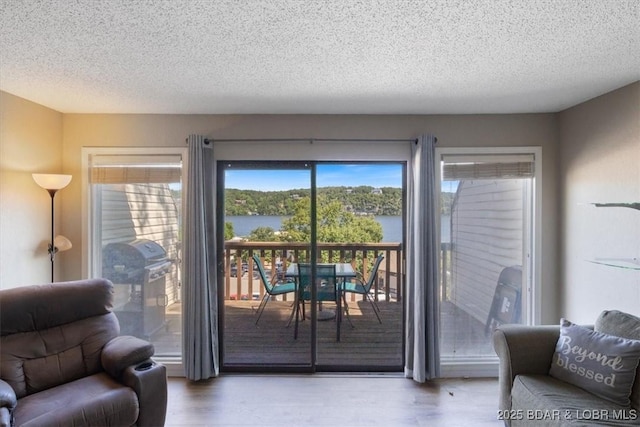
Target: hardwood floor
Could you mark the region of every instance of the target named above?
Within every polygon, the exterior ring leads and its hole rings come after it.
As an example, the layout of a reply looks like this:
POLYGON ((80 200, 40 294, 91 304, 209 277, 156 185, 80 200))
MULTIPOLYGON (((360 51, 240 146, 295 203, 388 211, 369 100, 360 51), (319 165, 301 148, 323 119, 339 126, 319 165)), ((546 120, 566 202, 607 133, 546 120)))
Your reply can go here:
POLYGON ((286 374, 271 375, 243 374, 224 374, 217 378, 194 383, 183 378, 169 378, 169 397, 166 426, 339 426, 343 427, 368 426, 398 427, 405 426, 500 426, 504 424, 497 419, 498 379, 443 379, 420 384, 399 375, 318 374, 308 375, 286 374))

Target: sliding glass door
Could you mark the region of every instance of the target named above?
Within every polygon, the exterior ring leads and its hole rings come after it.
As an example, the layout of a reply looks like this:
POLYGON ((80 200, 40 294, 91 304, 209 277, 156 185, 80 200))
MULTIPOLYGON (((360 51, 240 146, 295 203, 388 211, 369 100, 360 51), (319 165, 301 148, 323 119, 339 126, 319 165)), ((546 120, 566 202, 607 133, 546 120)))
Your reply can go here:
POLYGON ((403 364, 403 297, 404 293, 403 272, 404 165, 400 163, 343 162, 337 163, 317 163, 317 240, 319 262, 340 264, 345 263, 352 266, 356 276, 338 278, 345 290, 341 303, 340 340, 335 337, 336 320, 318 322, 318 334, 317 359, 318 369, 327 370, 371 371, 400 371, 403 364))
POLYGON ((149 341, 154 345, 156 357, 179 359, 182 353, 182 311, 181 288, 183 151, 176 149, 149 149, 96 148, 88 150, 85 156, 88 174, 89 242, 89 277, 101 277, 111 280, 114 285, 114 311, 119 321, 122 334, 135 336, 149 341))
POLYGON ((441 355, 442 363, 469 363, 494 360, 496 356, 491 343, 491 334, 497 325, 505 323, 528 323, 532 317, 535 249, 534 237, 536 158, 535 153, 523 151, 494 150, 488 153, 476 148, 475 152, 449 152, 441 155, 441 256, 441 355))
POLYGON ((403 242, 404 165, 399 163, 253 162, 219 162, 219 176, 223 227, 225 231, 221 262, 224 272, 221 278, 223 370, 274 370, 331 371, 335 370, 396 371, 402 369, 403 353, 402 315, 403 275, 403 242))
POLYGON ((303 313, 296 310, 296 285, 297 275, 288 270, 296 262, 309 262, 311 258, 310 229, 312 169, 310 163, 297 163, 221 162, 219 181, 224 187, 219 193, 223 197, 224 212, 218 217, 223 220, 224 240, 221 263, 224 267, 224 274, 219 281, 223 305, 222 361, 226 369, 259 367, 270 368, 307 368, 311 366, 311 332, 302 318, 303 313))

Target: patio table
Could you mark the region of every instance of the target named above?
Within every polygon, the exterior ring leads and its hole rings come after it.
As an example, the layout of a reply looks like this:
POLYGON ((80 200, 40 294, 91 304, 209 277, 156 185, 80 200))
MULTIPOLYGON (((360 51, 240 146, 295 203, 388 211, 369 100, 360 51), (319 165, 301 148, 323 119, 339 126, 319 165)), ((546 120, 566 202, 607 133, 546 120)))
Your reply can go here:
MULTIPOLYGON (((327 320, 336 317, 336 340, 340 342, 340 331, 342 316, 342 309, 341 305, 342 297, 341 292, 343 287, 340 285, 348 279, 354 278, 357 276, 355 271, 350 263, 318 263, 318 265, 335 265, 336 278, 335 291, 335 301, 337 308, 337 313, 327 310, 323 310, 319 313, 329 313, 322 315, 322 319, 318 313, 318 320, 327 320)), ((298 267, 298 263, 291 263, 288 267, 285 273, 285 277, 294 279, 297 286, 295 308, 295 321, 294 338, 297 339, 299 315, 299 308, 303 291, 300 287, 298 267)))

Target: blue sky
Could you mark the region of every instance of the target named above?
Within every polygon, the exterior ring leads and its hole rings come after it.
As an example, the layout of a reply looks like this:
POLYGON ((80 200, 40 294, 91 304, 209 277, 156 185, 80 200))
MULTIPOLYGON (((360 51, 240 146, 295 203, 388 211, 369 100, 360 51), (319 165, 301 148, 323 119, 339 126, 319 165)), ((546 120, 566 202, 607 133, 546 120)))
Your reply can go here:
MULTIPOLYGON (((398 164, 318 164, 317 169, 317 187, 342 186, 357 186, 366 185, 374 187, 402 187, 402 166, 398 164)), ((225 177, 225 188, 248 189, 263 191, 277 191, 310 187, 310 170, 227 170, 225 177)))

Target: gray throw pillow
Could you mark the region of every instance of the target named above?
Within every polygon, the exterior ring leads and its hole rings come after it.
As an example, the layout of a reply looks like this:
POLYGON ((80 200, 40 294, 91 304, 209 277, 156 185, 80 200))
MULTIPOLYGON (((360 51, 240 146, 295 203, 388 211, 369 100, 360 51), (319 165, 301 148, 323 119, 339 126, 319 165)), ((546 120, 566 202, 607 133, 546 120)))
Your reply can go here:
MULTIPOLYGON (((636 340, 640 340, 640 318, 631 314, 615 310, 605 310, 600 314, 595 323, 595 330, 604 333, 624 338, 636 340)), ((630 398, 632 407, 640 410, 640 366, 637 370, 636 377, 630 398)))
POLYGON ((640 341, 626 339, 594 331, 588 328, 574 324, 562 318, 560 335, 552 361, 550 376, 577 386, 593 394, 622 406, 630 407, 630 396, 640 358, 640 341))

